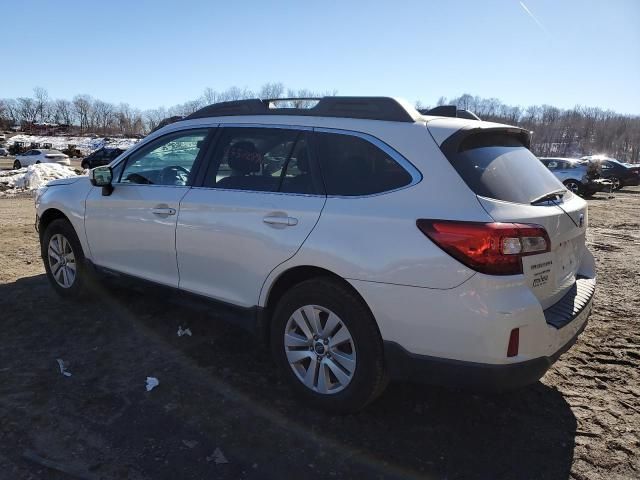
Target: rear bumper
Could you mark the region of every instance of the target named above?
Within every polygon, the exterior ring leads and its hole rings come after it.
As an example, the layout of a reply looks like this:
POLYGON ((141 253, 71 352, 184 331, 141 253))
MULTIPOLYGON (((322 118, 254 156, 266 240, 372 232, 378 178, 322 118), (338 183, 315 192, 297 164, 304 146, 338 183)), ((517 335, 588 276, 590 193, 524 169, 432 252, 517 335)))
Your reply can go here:
POLYGON ((585 328, 591 312, 596 283, 594 278, 579 278, 573 288, 558 302, 544 312, 545 323, 551 332, 556 332, 567 340, 552 354, 513 363, 497 364, 464 361, 411 353, 395 342, 389 341, 384 342, 386 366, 391 377, 395 379, 415 381, 425 383, 489 391, 501 391, 525 386, 539 380, 556 360, 572 346, 585 328))
POLYGON ((550 356, 541 357, 522 362, 509 364, 486 364, 439 358, 412 354, 394 342, 384 342, 385 358, 387 369, 392 378, 400 380, 415 381, 422 383, 465 388, 481 391, 502 391, 518 388, 534 383, 542 377, 555 361, 573 345, 586 326, 588 321, 584 321, 580 328, 570 340, 559 350, 550 356))

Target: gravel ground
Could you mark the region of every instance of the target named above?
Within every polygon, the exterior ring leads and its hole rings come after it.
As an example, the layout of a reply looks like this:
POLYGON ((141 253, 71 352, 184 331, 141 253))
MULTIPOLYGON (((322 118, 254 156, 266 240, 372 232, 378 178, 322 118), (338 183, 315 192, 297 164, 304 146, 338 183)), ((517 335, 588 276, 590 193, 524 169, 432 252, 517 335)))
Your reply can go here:
POLYGON ((590 324, 576 345, 534 386, 502 395, 482 395, 410 384, 391 384, 382 397, 359 416, 332 417, 298 404, 278 379, 268 353, 246 334, 224 323, 209 312, 184 308, 162 293, 128 289, 123 284, 100 287, 91 301, 80 303, 60 300, 48 285, 38 251, 31 197, 0 199, 0 326, 0 478, 120 478, 143 479, 182 478, 330 478, 627 479, 640 477, 640 295, 640 188, 634 186, 616 194, 613 200, 601 195, 590 201, 590 246, 598 259, 599 285, 590 324), (145 389, 146 376, 158 377, 160 385, 148 393, 145 389), (31 459, 30 454, 55 463, 50 469, 31 459), (61 375, 56 361, 62 358, 71 376, 61 375), (194 335, 177 337, 178 326, 189 327, 194 335))

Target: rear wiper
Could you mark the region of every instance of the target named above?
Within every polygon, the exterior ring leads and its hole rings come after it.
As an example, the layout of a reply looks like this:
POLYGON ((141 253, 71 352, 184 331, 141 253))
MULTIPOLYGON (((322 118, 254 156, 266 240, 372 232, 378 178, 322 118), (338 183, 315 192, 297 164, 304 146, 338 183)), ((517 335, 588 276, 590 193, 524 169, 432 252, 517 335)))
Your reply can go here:
POLYGON ((543 202, 553 200, 558 200, 560 199, 565 195, 566 191, 564 188, 563 190, 559 190, 545 194, 531 201, 530 204, 533 205, 543 202))

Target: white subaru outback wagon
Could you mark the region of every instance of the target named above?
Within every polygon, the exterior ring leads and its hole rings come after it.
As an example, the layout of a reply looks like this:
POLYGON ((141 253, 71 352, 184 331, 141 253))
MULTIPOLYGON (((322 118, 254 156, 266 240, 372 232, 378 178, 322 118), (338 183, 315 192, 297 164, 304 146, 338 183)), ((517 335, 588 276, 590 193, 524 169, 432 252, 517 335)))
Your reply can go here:
POLYGON ((421 114, 403 101, 383 97, 323 97, 311 108, 277 108, 276 101, 250 100, 213 104, 158 130, 106 166, 93 169, 88 176, 52 181, 36 200, 38 227, 46 272, 57 293, 77 297, 95 271, 106 271, 181 290, 233 310, 235 318, 269 345, 283 375, 292 388, 312 405, 339 412, 360 410, 380 394, 390 378, 486 389, 507 389, 535 382, 574 341, 586 325, 595 289, 594 259, 586 247, 587 203, 569 191, 529 152, 530 133, 520 128, 462 118, 445 108, 421 114))

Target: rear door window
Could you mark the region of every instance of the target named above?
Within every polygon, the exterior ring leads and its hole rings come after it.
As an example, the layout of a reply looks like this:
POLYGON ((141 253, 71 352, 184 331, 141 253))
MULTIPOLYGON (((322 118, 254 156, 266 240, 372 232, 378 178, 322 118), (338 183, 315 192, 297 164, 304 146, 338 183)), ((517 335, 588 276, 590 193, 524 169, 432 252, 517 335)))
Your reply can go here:
POLYGON ((204 187, 238 190, 308 194, 321 194, 321 184, 312 172, 313 166, 309 154, 308 135, 306 131, 291 129, 251 127, 224 127, 218 141, 212 164, 206 174, 204 182, 204 187))
POLYGON ((409 185, 412 181, 412 176, 386 152, 366 139, 354 135, 333 133, 316 133, 317 149, 326 190, 328 195, 346 196, 357 196, 375 194, 394 190, 409 185))
POLYGON ((563 185, 521 142, 516 136, 506 134, 488 133, 480 133, 472 136, 462 142, 457 153, 448 153, 450 162, 472 191, 481 196, 504 201, 527 204, 547 194, 564 189, 563 185))

